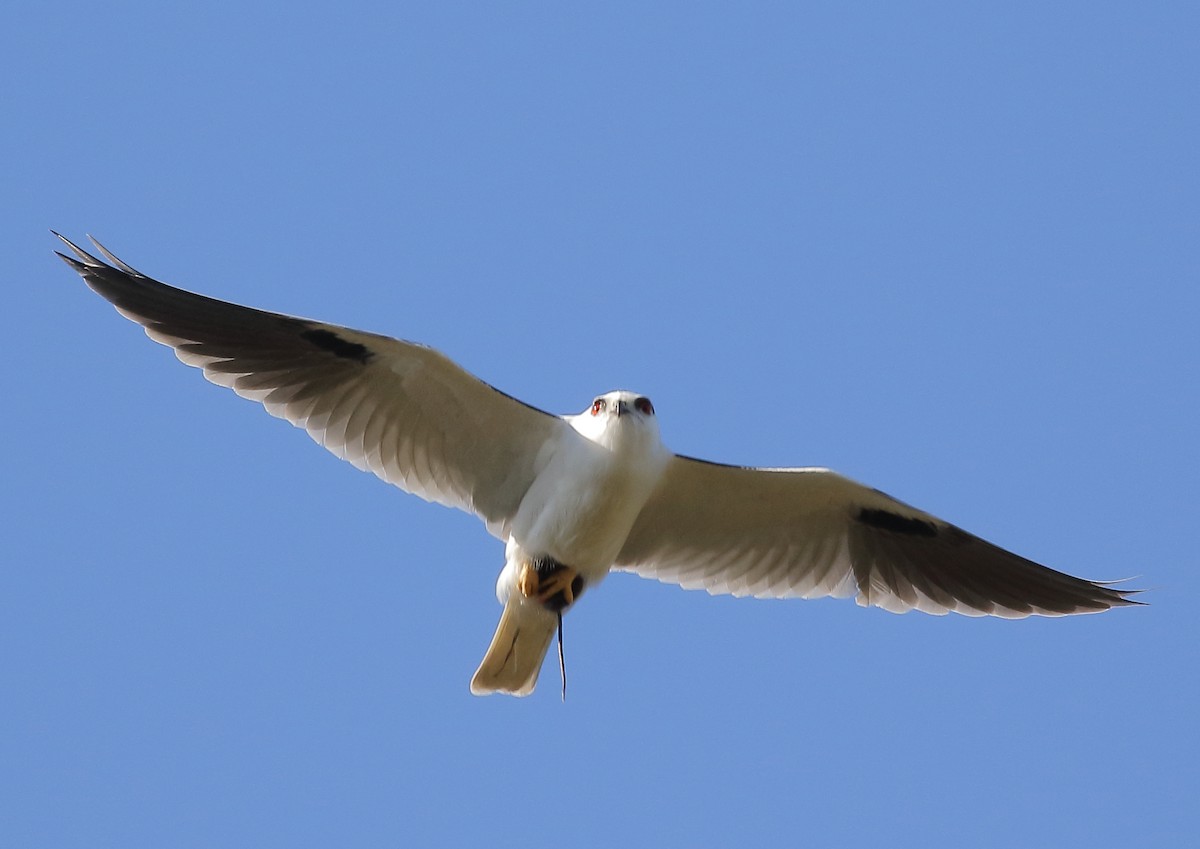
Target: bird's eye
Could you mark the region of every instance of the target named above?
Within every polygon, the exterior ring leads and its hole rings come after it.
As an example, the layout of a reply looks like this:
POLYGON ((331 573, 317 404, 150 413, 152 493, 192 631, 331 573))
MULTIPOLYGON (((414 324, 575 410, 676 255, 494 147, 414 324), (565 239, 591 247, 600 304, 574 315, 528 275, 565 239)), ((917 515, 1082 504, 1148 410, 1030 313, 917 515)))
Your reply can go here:
POLYGON ((634 403, 635 408, 642 413, 649 416, 654 414, 654 409, 649 399, 645 397, 638 397, 634 403))
POLYGON ((595 399, 591 408, 591 413, 593 416, 597 415, 604 410, 606 405, 604 399, 595 399))

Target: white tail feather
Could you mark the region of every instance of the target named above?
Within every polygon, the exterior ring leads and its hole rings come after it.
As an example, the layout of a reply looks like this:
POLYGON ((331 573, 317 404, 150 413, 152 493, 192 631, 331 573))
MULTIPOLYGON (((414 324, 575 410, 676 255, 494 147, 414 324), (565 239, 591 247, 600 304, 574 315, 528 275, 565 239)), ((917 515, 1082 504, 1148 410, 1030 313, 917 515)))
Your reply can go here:
POLYGON ((498 692, 524 697, 533 692, 544 659, 557 628, 557 616, 514 591, 508 598, 492 641, 471 682, 471 692, 477 696, 498 692))

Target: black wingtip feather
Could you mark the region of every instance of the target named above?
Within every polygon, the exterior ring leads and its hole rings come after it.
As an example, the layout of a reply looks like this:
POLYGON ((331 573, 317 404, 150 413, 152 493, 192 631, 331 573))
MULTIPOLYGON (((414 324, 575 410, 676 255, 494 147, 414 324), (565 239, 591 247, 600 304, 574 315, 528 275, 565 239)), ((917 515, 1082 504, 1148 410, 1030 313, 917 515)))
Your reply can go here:
POLYGON ((62 258, 75 266, 95 267, 104 266, 103 262, 83 249, 67 238, 55 231, 51 230, 52 234, 65 244, 76 256, 78 260, 73 260, 60 252, 55 251, 62 258))
POLYGON ((99 241, 89 234, 88 238, 101 254, 118 269, 128 274, 135 276, 146 276, 117 257, 102 245, 99 241))
POLYGON ((99 241, 89 234, 88 238, 97 250, 108 262, 101 259, 85 250, 58 232, 51 229, 52 234, 64 243, 78 259, 73 259, 58 251, 54 252, 66 261, 79 272, 83 274, 83 269, 102 269, 109 268, 136 277, 146 277, 142 273, 123 261, 102 245, 99 241))
POLYGON ((54 253, 74 270, 80 273, 86 268, 83 263, 56 250, 54 253))

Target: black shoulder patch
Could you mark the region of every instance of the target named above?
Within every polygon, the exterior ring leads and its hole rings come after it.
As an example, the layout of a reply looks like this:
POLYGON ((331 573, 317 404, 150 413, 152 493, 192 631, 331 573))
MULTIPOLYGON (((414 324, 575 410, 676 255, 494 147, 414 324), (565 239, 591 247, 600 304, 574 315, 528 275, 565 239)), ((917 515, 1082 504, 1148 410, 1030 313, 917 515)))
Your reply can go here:
POLYGON ((934 523, 919 519, 909 518, 886 510, 866 508, 861 508, 856 518, 862 523, 879 529, 902 534, 933 537, 937 535, 938 531, 937 527, 934 523))
POLYGON ((373 352, 364 345, 346 341, 335 333, 325 329, 309 329, 300 333, 301 337, 317 347, 330 352, 339 357, 356 361, 365 364, 374 356, 373 352))

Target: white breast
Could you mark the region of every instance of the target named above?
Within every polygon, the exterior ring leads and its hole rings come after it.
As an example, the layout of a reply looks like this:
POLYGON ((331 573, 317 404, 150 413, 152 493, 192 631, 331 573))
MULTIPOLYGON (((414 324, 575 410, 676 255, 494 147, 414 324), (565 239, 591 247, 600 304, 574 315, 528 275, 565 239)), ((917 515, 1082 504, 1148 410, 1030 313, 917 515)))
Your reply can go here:
POLYGON ((554 454, 532 485, 516 513, 506 554, 510 566, 526 557, 548 556, 576 570, 591 585, 606 576, 638 514, 654 488, 670 455, 653 434, 629 434, 635 438, 619 439, 605 446, 568 431, 555 447, 554 454))

